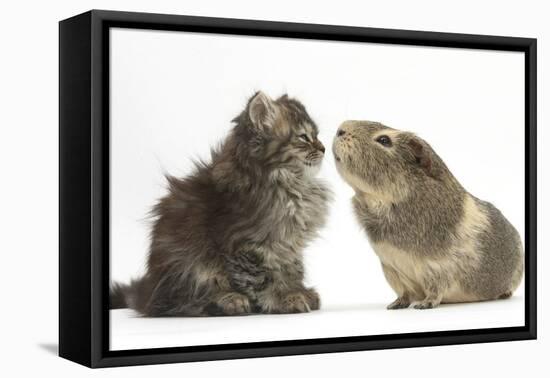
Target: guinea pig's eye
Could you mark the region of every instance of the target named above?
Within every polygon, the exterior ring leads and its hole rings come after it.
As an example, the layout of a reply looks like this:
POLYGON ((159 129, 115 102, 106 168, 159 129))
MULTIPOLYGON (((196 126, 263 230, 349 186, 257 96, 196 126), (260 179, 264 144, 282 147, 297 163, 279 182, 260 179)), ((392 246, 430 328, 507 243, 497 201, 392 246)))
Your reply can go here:
POLYGON ((299 134, 299 138, 303 140, 303 141, 310 142, 310 141, 309 137, 305 134, 301 134, 300 136, 299 134))
POLYGON ((392 142, 390 138, 386 135, 382 135, 377 138, 376 139, 377 142, 386 147, 390 147, 392 146, 392 142))

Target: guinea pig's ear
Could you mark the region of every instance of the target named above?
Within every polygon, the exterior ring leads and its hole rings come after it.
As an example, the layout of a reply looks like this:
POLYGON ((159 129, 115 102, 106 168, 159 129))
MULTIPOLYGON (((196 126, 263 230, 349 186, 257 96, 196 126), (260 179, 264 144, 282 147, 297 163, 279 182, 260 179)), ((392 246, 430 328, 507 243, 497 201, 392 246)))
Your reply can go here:
POLYGON ((248 114, 253 125, 258 129, 265 130, 272 127, 275 123, 278 115, 278 111, 277 106, 272 99, 265 94, 259 90, 253 97, 250 101, 248 107, 248 114))
POLYGON ((412 137, 407 141, 407 145, 411 152, 415 164, 421 168, 429 177, 437 178, 437 169, 435 168, 432 153, 429 148, 422 143, 418 138, 412 137))

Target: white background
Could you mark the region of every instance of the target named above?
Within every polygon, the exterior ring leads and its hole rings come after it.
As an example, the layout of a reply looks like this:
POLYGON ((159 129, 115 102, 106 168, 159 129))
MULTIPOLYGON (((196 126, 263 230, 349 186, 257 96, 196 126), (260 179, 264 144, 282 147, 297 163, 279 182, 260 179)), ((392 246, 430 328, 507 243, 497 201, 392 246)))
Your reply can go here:
MULTIPOLYGON (((535 341, 350 353, 126 368, 92 371, 55 357, 57 338, 57 195, 58 191, 57 118, 57 21, 92 8, 129 10, 367 26, 538 37, 539 41, 539 126, 547 123, 547 109, 544 105, 550 86, 546 72, 550 34, 544 2, 465 1, 449 3, 430 1, 376 3, 343 1, 336 3, 282 1, 261 4, 253 1, 161 1, 154 3, 135 0, 131 1, 31 2, 11 3, 3 8, 4 20, 0 25, 3 50, 0 74, 2 98, 0 152, 3 179, 1 202, 4 258, 0 276, 3 298, 1 333, 2 372, 8 376, 26 376, 46 373, 72 377, 87 376, 122 376, 148 377, 152 375, 221 376, 294 376, 305 370, 311 375, 328 376, 344 373, 348 376, 389 375, 462 377, 466 375, 493 375, 514 377, 546 371, 549 329, 543 320, 539 325, 539 340, 535 341)), ((548 301, 542 297, 549 288, 549 281, 543 273, 549 268, 544 252, 548 244, 544 232, 547 228, 548 202, 539 197, 539 320, 548 314, 548 301)), ((548 165, 549 154, 540 147, 550 142, 544 127, 539 127, 539 194, 548 189, 548 174, 542 175, 543 167, 548 165)))
POLYGON ((184 177, 193 170, 192 158, 209 161, 210 148, 223 140, 232 126, 230 120, 240 112, 250 95, 260 89, 275 97, 287 92, 304 103, 321 130, 319 136, 328 149, 320 175, 333 190, 335 199, 326 225, 305 252, 307 282, 318 289, 323 303, 321 312, 258 320, 252 317, 233 319, 136 319, 131 312, 115 311, 111 326, 111 349, 120 349, 302 338, 524 325, 523 286, 517 292, 514 300, 473 305, 449 306, 420 314, 413 310, 389 314, 384 307, 396 297, 385 280, 378 260, 354 217, 350 202, 353 192, 337 174, 330 149, 333 136, 339 124, 346 119, 366 119, 380 121, 395 128, 414 131, 429 141, 463 185, 475 195, 495 203, 523 236, 524 220, 524 53, 249 37, 124 29, 113 29, 111 35, 111 276, 115 281, 127 281, 143 271, 149 240, 150 223, 145 216, 158 198, 164 194, 164 172, 184 177))

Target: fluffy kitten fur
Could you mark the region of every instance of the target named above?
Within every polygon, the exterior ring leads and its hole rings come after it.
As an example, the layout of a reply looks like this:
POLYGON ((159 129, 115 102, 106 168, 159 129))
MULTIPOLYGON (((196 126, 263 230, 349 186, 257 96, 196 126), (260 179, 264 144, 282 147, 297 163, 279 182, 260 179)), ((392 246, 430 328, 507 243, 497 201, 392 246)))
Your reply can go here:
POLYGON ((287 313, 306 312, 320 308, 320 298, 313 289, 303 286, 304 268, 302 260, 302 250, 325 222, 329 190, 315 177, 324 155, 324 147, 317 137, 318 129, 300 102, 285 95, 274 101, 259 91, 249 100, 245 110, 233 120, 235 126, 220 147, 212 152, 211 162, 197 164, 195 171, 184 179, 168 177, 169 192, 154 208, 155 221, 152 230, 146 275, 128 286, 117 284, 111 290, 111 308, 130 307, 147 316, 180 316, 235 315, 257 312, 266 313, 287 313))

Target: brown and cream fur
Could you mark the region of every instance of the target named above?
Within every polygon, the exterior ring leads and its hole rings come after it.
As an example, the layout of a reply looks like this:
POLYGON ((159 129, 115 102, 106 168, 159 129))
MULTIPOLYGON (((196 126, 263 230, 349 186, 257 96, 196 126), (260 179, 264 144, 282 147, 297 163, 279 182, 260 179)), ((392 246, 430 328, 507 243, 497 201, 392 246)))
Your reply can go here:
POLYGON ((390 128, 376 122, 362 121, 346 121, 339 128, 333 142, 333 151, 338 171, 343 178, 355 191, 353 203, 358 220, 365 230, 373 249, 380 259, 385 277, 399 297, 387 307, 392 310, 412 306, 419 309, 433 308, 442 303, 452 303, 490 300, 510 297, 520 283, 523 273, 523 250, 518 232, 494 206, 471 195, 463 188, 441 159, 425 141, 411 133, 390 128))
POLYGON ((185 178, 168 177, 168 194, 158 202, 153 211, 154 218, 146 275, 128 285, 114 285, 111 294, 111 308, 130 307, 147 316, 181 316, 236 315, 254 313, 285 313, 304 312, 319 309, 320 299, 315 289, 304 287, 304 267, 301 253, 325 222, 330 191, 315 175, 323 159, 324 147, 317 137, 318 129, 300 102, 285 95, 275 101, 259 91, 248 102, 244 111, 234 119, 235 125, 220 147, 212 152, 211 161, 198 164, 193 172, 185 178))

